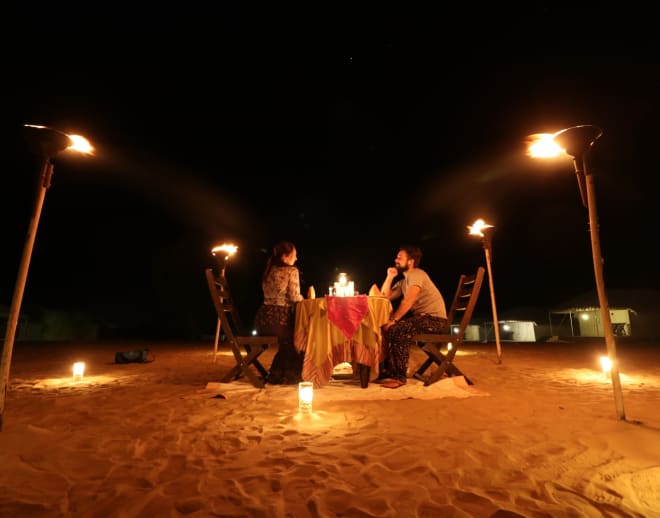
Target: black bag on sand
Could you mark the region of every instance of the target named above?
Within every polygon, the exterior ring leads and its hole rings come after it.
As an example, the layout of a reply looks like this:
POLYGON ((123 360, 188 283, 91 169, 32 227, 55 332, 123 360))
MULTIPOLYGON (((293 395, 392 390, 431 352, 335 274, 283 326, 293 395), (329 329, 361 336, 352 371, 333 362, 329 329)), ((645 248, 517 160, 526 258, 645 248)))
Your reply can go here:
POLYGON ((149 349, 141 349, 143 350, 138 350, 123 352, 115 352, 115 363, 119 364, 132 363, 146 363, 154 360, 154 356, 149 354, 149 349))

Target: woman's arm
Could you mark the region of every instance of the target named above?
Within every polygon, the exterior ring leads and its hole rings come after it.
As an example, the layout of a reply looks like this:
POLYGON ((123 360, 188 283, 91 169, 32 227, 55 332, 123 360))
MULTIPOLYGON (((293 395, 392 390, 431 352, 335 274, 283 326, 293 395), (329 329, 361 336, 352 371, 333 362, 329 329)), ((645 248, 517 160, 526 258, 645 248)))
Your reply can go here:
POLYGON ((299 301, 303 299, 300 289, 300 280, 299 271, 296 267, 292 267, 289 276, 289 280, 287 288, 287 297, 289 301, 294 302, 299 301))

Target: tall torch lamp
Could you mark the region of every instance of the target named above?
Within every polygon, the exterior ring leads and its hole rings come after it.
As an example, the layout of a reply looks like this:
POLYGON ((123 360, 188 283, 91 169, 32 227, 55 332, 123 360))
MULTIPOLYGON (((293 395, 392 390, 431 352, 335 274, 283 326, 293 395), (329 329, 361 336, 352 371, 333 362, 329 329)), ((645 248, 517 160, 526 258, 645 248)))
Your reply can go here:
POLYGON ((488 224, 482 219, 477 219, 472 225, 467 227, 470 235, 475 235, 481 237, 486 260, 489 282, 493 321, 494 332, 496 344, 497 356, 497 364, 501 363, 501 349, 499 327, 499 322, 497 312, 494 286, 491 262, 492 256, 492 232, 493 226, 488 224))
POLYGON ((54 167, 51 159, 63 151, 69 149, 86 154, 93 154, 93 149, 87 139, 78 135, 68 135, 57 130, 44 126, 27 124, 22 127, 28 142, 41 161, 41 171, 32 216, 29 224, 9 313, 0 368, 1 373, 0 384, 0 431, 2 431, 5 402, 14 343, 21 306, 37 230, 46 193, 51 184, 54 167))
POLYGON ((589 156, 595 142, 601 137, 603 132, 599 127, 592 125, 578 125, 561 130, 553 134, 538 134, 531 137, 532 141, 528 149, 529 155, 536 158, 556 157, 564 153, 573 157, 574 168, 583 206, 588 209, 593 265, 604 335, 608 354, 611 361, 610 375, 614 393, 616 413, 619 419, 626 420, 617 360, 616 359, 616 346, 603 275, 603 261, 601 253, 595 190, 593 175, 590 169, 589 156))

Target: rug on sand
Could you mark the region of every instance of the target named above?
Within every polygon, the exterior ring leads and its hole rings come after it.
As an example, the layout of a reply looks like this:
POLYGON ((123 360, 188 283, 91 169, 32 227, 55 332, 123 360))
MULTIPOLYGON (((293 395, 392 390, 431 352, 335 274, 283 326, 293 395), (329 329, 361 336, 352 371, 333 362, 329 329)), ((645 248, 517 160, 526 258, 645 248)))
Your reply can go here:
MULTIPOLYGON (((415 379, 408 379, 407 384, 396 389, 390 389, 376 383, 370 383, 367 388, 360 388, 359 380, 349 379, 331 379, 327 385, 314 389, 314 399, 319 402, 345 400, 389 400, 412 399, 438 399, 450 397, 461 398, 476 396, 488 396, 489 394, 467 384, 464 376, 456 376, 448 378, 444 378, 429 386, 424 386, 423 382, 415 379)), ((248 382, 241 380, 230 383, 209 382, 206 386, 206 393, 211 397, 222 397, 229 399, 240 394, 251 393, 265 399, 290 399, 298 390, 297 385, 267 385, 262 389, 255 388, 248 382)))

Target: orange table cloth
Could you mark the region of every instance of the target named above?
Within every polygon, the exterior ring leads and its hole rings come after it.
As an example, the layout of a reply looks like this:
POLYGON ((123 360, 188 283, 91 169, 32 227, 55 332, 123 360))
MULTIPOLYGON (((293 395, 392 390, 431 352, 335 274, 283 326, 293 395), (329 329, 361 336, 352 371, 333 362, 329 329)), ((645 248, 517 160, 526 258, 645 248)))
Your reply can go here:
POLYGON ((381 326, 389 320, 392 309, 390 301, 384 297, 370 297, 361 295, 353 297, 327 297, 303 300, 297 303, 294 334, 294 342, 296 349, 305 353, 303 363, 302 380, 313 382, 315 387, 320 387, 328 383, 335 365, 345 362, 355 362, 370 367, 370 378, 374 379, 378 374, 378 367, 382 352, 382 341, 381 326))

